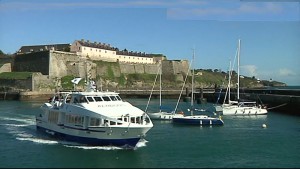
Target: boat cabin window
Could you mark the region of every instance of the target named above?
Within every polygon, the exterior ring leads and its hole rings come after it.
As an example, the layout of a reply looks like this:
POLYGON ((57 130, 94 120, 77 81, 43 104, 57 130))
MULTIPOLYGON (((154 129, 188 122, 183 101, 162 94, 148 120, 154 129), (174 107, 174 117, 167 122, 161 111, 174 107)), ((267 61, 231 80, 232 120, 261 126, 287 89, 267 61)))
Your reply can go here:
POLYGON ((111 101, 109 97, 108 96, 104 96, 102 97, 104 101, 111 101))
POLYGON ((87 98, 85 96, 81 95, 76 95, 74 96, 73 94, 72 99, 73 97, 73 103, 84 103, 88 102, 87 98))
POLYGON ((112 121, 110 121, 110 125, 116 125, 116 122, 112 121))
POLYGON ((100 97, 98 96, 97 96, 93 98, 96 100, 94 101, 99 102, 104 100, 100 97))
POLYGON ((90 126, 100 126, 100 119, 98 118, 91 118, 90 121, 90 126))
POLYGON ((94 102, 94 101, 93 97, 86 97, 89 102, 94 102))
MULTIPOLYGON (((116 120, 121 121, 122 121, 122 118, 119 118, 116 120)), ((117 125, 122 125, 122 123, 118 122, 117 125)))
POLYGON ((79 98, 80 103, 86 103, 87 101, 86 97, 84 96, 80 96, 80 100, 79 98))
POLYGON ((51 123, 57 123, 58 121, 58 112, 56 112, 50 111, 48 117, 48 121, 51 123))
POLYGON ((118 99, 117 100, 116 96, 110 96, 110 99, 113 101, 117 101, 118 99))
POLYGON ((122 100, 121 97, 117 95, 116 97, 120 102, 122 100))
POLYGON ((136 123, 139 124, 141 123, 141 117, 136 117, 136 123))
POLYGON ((69 125, 70 124, 77 126, 83 126, 84 118, 83 116, 71 114, 67 114, 69 115, 66 115, 66 121, 69 125))
POLYGON ((135 123, 135 117, 131 117, 131 123, 135 123))
POLYGON ((72 96, 68 95, 67 94, 66 103, 70 103, 71 97, 72 96))

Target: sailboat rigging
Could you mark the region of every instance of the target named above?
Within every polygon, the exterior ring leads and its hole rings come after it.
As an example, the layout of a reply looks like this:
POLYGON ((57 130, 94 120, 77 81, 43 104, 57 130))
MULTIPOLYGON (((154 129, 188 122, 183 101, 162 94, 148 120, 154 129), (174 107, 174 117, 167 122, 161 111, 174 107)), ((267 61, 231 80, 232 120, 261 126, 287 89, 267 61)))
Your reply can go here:
MULTIPOLYGON (((223 125, 224 123, 220 116, 218 117, 212 117, 205 115, 195 115, 194 112, 196 110, 194 104, 194 68, 192 71, 192 82, 191 99, 191 103, 189 111, 190 111, 190 115, 174 116, 172 120, 173 124, 182 124, 197 125, 201 125, 199 126, 206 125, 223 125)), ((195 57, 195 50, 193 50, 193 56, 192 60, 191 65, 193 65, 195 57)), ((175 113, 178 104, 177 103, 174 113, 175 113)), ((179 98, 178 101, 180 100, 179 98)), ((192 67, 193 69, 193 66, 192 67)))
POLYGON ((158 67, 158 71, 152 88, 145 111, 149 116, 152 120, 171 120, 173 118, 174 114, 173 112, 167 112, 162 110, 162 63, 160 60, 158 67), (149 106, 153 91, 155 85, 157 80, 158 74, 159 76, 159 111, 157 112, 147 112, 147 110, 149 106))
MULTIPOLYGON (((233 101, 230 100, 230 86, 228 86, 228 95, 229 99, 228 100, 228 104, 225 103, 225 101, 226 97, 225 96, 224 102, 222 106, 222 114, 225 115, 260 115, 267 114, 267 109, 262 105, 258 104, 254 101, 242 101, 240 98, 240 55, 241 41, 239 38, 238 42, 237 59, 237 100, 233 101)), ((231 77, 231 70, 229 78, 230 76, 231 77)), ((230 83, 230 78, 229 79, 229 85, 230 83)))

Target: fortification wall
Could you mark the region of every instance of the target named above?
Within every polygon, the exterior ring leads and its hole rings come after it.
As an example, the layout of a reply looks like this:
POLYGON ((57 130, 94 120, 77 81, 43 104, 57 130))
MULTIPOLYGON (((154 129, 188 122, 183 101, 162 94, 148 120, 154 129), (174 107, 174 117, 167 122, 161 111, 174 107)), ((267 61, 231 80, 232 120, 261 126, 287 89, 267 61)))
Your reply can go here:
POLYGON ((62 77, 68 75, 80 75, 80 71, 81 73, 83 68, 84 70, 84 65, 83 67, 84 62, 82 63, 79 56, 73 53, 68 52, 50 51, 50 55, 49 72, 49 76, 52 77, 62 77))
POLYGON ((188 71, 190 76, 191 75, 189 71, 189 64, 187 60, 165 60, 163 61, 162 62, 162 71, 164 75, 176 75, 180 74, 185 76, 187 73, 188 71))
POLYGON ((47 75, 43 75, 40 73, 33 73, 32 76, 32 91, 53 91, 58 89, 56 88, 60 88, 61 84, 61 82, 59 78, 53 78, 47 75))
POLYGON ((28 54, 16 55, 13 66, 12 71, 15 72, 40 72, 43 74, 48 75, 49 73, 49 51, 44 51, 40 52, 37 52, 28 54))
MULTIPOLYGON (((67 52, 53 51, 45 51, 41 52, 37 52, 28 54, 18 55, 16 57, 13 69, 13 71, 41 72, 44 75, 48 75, 52 78, 59 78, 68 75, 73 75, 79 77, 85 77, 87 70, 92 77, 96 77, 96 74, 100 75, 106 75, 109 68, 112 68, 115 77, 120 77, 121 73, 128 74, 145 74, 143 73, 152 74, 157 74, 158 66, 157 64, 126 63, 116 62, 119 64, 112 64, 104 65, 96 67, 96 64, 74 53, 67 52)), ((188 61, 184 60, 182 61, 166 60, 162 60, 162 72, 167 75, 169 74, 174 75, 186 73, 188 69, 188 61)))
MULTIPOLYGON (((133 64, 123 63, 119 63, 121 73, 128 74, 157 74, 158 70, 158 64, 138 64, 140 63, 133 64)), ((168 70, 166 69, 172 69, 172 67, 167 67, 163 68, 163 72, 168 70)))
POLYGON ((151 74, 157 74, 158 70, 158 64, 153 64, 149 65, 145 65, 144 69, 146 73, 151 74))
POLYGON ((22 80, 16 79, 0 79, 0 85, 1 83, 0 91, 6 91, 4 92, 13 91, 31 91, 32 89, 32 79, 30 78, 26 79, 20 79, 22 80))
POLYGON ((134 74, 135 72, 135 68, 134 64, 119 63, 120 69, 122 73, 129 74, 134 74))
MULTIPOLYGON (((87 74, 90 78, 95 79, 100 76, 103 80, 104 78, 103 84, 116 86, 118 82, 114 82, 113 80, 108 80, 112 77, 119 77, 123 74, 157 74, 158 70, 158 64, 125 63, 119 62, 105 62, 99 65, 99 64, 73 53, 56 51, 44 51, 34 53, 18 55, 15 60, 13 70, 16 71, 41 72, 42 73, 33 73, 32 80, 17 82, 20 84, 24 84, 23 86, 17 85, 12 82, 7 85, 18 86, 21 90, 42 91, 52 91, 61 86, 61 78, 68 75, 85 78, 87 74)), ((188 61, 174 61, 162 60, 163 65, 162 70, 163 76, 175 75, 176 81, 183 81, 183 77, 188 69, 188 61)))

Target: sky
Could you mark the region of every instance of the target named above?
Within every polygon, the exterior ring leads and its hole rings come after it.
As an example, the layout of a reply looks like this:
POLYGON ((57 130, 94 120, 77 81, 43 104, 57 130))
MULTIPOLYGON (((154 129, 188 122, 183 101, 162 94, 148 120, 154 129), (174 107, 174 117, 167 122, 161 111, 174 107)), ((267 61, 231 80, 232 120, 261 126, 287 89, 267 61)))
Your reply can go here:
POLYGON ((108 44, 121 50, 125 49, 132 51, 166 55, 169 60, 192 60, 193 50, 195 51, 195 57, 192 68, 199 69, 217 69, 227 72, 230 64, 237 70, 237 63, 235 59, 239 38, 241 42, 240 65, 240 74, 246 76, 253 77, 263 80, 273 80, 283 82, 290 86, 300 85, 300 0, 0 0, 0 49, 5 53, 12 54, 19 50, 21 46, 72 43, 76 40, 89 40, 108 44))

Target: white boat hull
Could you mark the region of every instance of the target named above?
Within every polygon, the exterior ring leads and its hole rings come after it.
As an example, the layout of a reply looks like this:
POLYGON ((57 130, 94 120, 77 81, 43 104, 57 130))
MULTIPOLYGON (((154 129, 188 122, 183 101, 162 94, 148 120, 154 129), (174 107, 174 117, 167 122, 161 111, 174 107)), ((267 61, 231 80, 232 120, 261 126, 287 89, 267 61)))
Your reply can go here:
MULTIPOLYGON (((174 113, 164 112, 159 112, 155 113, 147 113, 149 117, 153 120, 172 120, 175 114, 174 113)), ((175 115, 177 116, 181 115, 179 114, 175 115)))
POLYGON ((228 107, 223 107, 222 114, 225 115, 263 115, 267 114, 267 109, 256 107, 247 107, 231 106, 226 106, 228 107))
POLYGON ((94 146, 117 146, 130 148, 134 148, 141 138, 145 136, 146 132, 151 129, 151 127, 135 128, 130 127, 123 126, 125 127, 111 127, 107 126, 101 127, 89 127, 85 129, 62 125, 50 124, 39 119, 37 119, 37 124, 36 126, 38 131, 41 131, 51 136, 64 140, 94 146))

